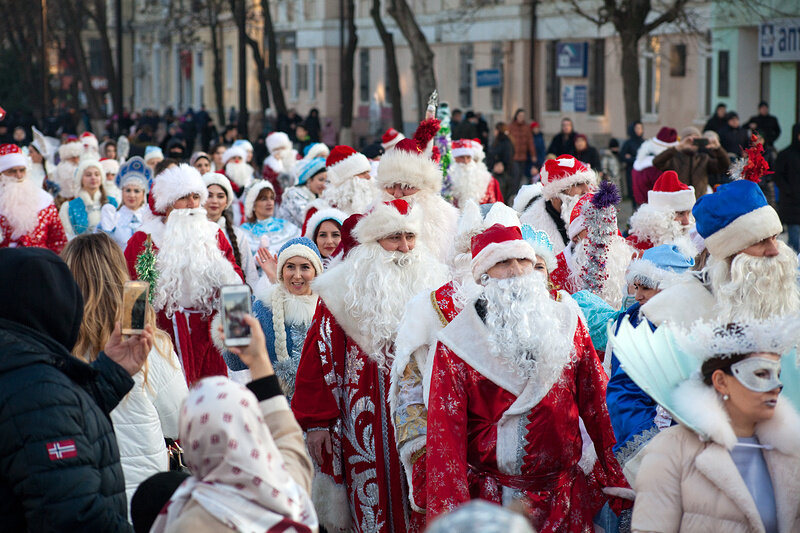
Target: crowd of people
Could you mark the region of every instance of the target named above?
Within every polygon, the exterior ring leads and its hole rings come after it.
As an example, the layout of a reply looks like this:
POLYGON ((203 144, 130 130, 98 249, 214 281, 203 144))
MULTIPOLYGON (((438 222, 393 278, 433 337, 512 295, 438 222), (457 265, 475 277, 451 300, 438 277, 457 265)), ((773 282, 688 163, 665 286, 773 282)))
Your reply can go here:
POLYGON ((800 336, 796 208, 788 207, 800 182, 800 125, 794 125, 792 145, 771 164, 768 154, 780 130, 765 104, 751 121, 759 133, 740 136, 731 113, 714 114, 705 131, 665 127, 645 141, 640 122, 608 162, 566 118, 547 148, 539 126, 519 110, 508 124, 496 123, 494 139, 480 114, 427 115, 410 136, 391 128, 364 150, 322 141, 319 121, 291 117, 263 139, 264 153, 232 128, 218 139, 168 123, 162 143, 127 137, 100 139, 88 132, 56 140, 33 127, 29 142, 0 144, 0 379, 0 520, 9 531, 297 532, 516 531, 565 532, 740 531, 800 531, 800 368, 795 354, 800 336), (242 318, 251 332, 245 346, 227 340, 220 294, 232 287, 247 287, 253 310, 242 318), (130 280, 149 283, 143 330, 123 336, 123 291, 130 280), (624 193, 639 205, 627 224, 619 224, 617 208, 624 193), (786 224, 793 249, 780 239, 786 224), (769 204, 778 195, 781 215, 769 204))

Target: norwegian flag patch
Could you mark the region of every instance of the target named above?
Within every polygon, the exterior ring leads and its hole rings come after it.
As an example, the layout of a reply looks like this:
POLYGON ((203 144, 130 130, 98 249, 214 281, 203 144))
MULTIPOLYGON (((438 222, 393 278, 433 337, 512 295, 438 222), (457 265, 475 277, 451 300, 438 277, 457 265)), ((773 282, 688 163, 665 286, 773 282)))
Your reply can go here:
POLYGON ((67 459, 77 457, 77 449, 74 440, 70 439, 61 441, 47 443, 46 445, 49 457, 51 461, 67 459))

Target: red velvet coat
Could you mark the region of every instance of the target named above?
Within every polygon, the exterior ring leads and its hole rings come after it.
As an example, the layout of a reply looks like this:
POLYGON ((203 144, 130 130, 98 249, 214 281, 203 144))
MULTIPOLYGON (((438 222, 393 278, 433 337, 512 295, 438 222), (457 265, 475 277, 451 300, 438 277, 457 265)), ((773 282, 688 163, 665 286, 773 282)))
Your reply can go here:
POLYGON ((573 294, 579 290, 570 279, 570 269, 563 251, 556 256, 557 264, 556 268, 550 273, 550 280, 556 290, 566 290, 569 294, 573 294))
MULTIPOLYGON (((13 241, 11 237, 13 230, 5 216, 0 215, 0 248, 11 247, 34 247, 47 248, 59 254, 68 241, 64 231, 59 214, 51 198, 48 204, 38 212, 38 222, 34 230, 13 241)), ((42 194, 47 195, 43 190, 42 194)))

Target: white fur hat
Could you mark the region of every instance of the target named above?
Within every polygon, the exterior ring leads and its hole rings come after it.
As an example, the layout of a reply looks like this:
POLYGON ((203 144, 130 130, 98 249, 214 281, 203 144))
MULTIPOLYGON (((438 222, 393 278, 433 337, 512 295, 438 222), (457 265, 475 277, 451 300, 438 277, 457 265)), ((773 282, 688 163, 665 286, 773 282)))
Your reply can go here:
POLYGON ((417 235, 421 233, 423 221, 422 208, 415 204, 411 204, 401 199, 397 199, 390 202, 380 203, 376 205, 360 219, 353 229, 353 235, 359 243, 363 244, 371 242, 376 242, 381 239, 400 232, 412 233, 417 235))
POLYGON ((100 174, 104 183, 105 179, 105 171, 100 161, 96 156, 96 155, 90 152, 81 157, 81 159, 73 175, 77 188, 81 187, 82 178, 85 171, 90 168, 96 168, 100 174))
POLYGON ((83 144, 75 137, 70 137, 58 149, 60 160, 64 160, 75 157, 80 157, 83 152, 83 144))
POLYGON ((330 154, 330 150, 326 144, 320 142, 311 144, 304 149, 304 159, 313 159, 319 157, 327 158, 330 154))
POLYGON ((151 192, 153 197, 155 212, 163 212, 176 201, 194 192, 200 195, 200 204, 204 205, 208 197, 207 187, 198 171, 193 167, 187 164, 180 164, 166 169, 156 176, 151 192))
POLYGON ((302 236, 313 240, 317 228, 324 222, 330 220, 337 222, 341 226, 348 215, 340 210, 333 208, 319 209, 310 217, 308 219, 304 225, 305 231, 302 236))
POLYGON ((292 148, 292 144, 287 134, 283 132, 274 132, 269 134, 266 138, 266 142, 268 150, 271 153, 278 149, 285 148, 292 148))
POLYGON ((97 137, 93 133, 89 132, 85 132, 80 135, 80 142, 82 143, 84 150, 88 151, 90 150, 97 153, 99 145, 97 137))
POLYGON ((222 162, 223 166, 227 164, 230 159, 237 156, 241 158, 245 162, 247 155, 245 149, 241 146, 233 146, 227 149, 226 149, 222 156, 222 162))
POLYGON ((116 175, 119 171, 120 167, 120 164, 117 160, 108 158, 103 158, 99 160, 103 170, 103 175, 112 174, 116 175))
POLYGON ((270 182, 266 180, 259 180, 248 189, 245 199, 245 219, 249 219, 253 216, 254 206, 256 200, 260 192, 264 189, 270 189, 274 192, 274 188, 270 182))
POLYGON ((543 187, 543 196, 548 200, 556 197, 561 192, 575 185, 586 183, 597 185, 597 175, 595 171, 587 167, 580 161, 569 155, 562 155, 555 159, 547 160, 542 167, 540 174, 543 187))
POLYGON ((481 276, 498 263, 511 259, 530 259, 535 265, 536 255, 530 244, 523 239, 520 227, 507 227, 498 223, 493 225, 472 239, 471 247, 472 255, 471 267, 474 280, 479 283, 481 276))
POLYGON ((395 145, 393 149, 386 152, 380 160, 376 180, 378 186, 382 189, 389 187, 397 183, 410 186, 425 191, 440 194, 442 185, 442 171, 436 162, 418 150, 415 140, 410 139, 403 139, 395 145))
POLYGON ((500 202, 478 206, 473 200, 468 200, 462 209, 457 228, 454 246, 457 253, 469 253, 471 248, 471 239, 493 225, 498 224, 510 227, 514 226, 521 227, 519 217, 513 209, 500 202))
POLYGON ((224 174, 217 172, 208 172, 201 176, 207 188, 212 185, 217 185, 223 188, 226 193, 229 207, 235 198, 230 181, 224 174))
POLYGON ((315 270, 317 275, 321 274, 323 270, 322 259, 317 246, 309 238, 303 237, 297 237, 288 241, 282 246, 277 255, 277 280, 283 282, 282 270, 286 262, 293 257, 301 257, 306 259, 311 263, 315 270))
POLYGON ((371 168, 369 160, 363 154, 348 146, 344 145, 336 145, 330 152, 326 160, 326 166, 329 173, 328 180, 332 186, 340 185, 346 182, 354 176, 365 172, 369 172, 371 168))

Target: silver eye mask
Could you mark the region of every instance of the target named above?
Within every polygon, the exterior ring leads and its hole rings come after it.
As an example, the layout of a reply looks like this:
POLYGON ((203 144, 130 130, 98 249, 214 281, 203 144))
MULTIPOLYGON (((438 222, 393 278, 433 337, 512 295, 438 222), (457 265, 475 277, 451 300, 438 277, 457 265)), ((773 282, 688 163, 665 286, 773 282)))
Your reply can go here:
POLYGON ((778 376, 780 376, 781 364, 780 360, 774 360, 758 357, 751 357, 731 365, 731 370, 734 376, 743 386, 752 391, 757 392, 767 392, 783 386, 778 376))

